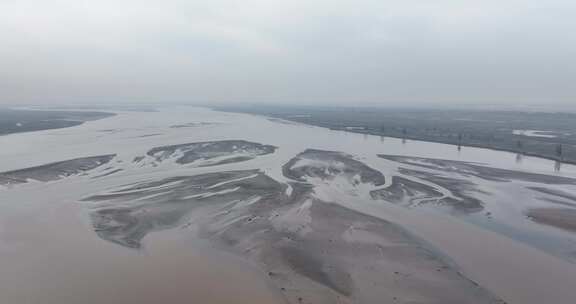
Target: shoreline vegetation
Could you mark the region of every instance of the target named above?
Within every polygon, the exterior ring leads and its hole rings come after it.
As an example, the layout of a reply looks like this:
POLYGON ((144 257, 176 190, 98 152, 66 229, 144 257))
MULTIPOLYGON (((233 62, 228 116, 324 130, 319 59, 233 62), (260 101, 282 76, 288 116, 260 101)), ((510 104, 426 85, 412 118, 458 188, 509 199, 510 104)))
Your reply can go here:
POLYGON ((108 112, 92 111, 77 111, 43 110, 24 110, 0 108, 0 136, 19 133, 57 129, 66 128, 81 125, 86 122, 110 117, 117 114, 108 112))
MULTIPOLYGON (((523 171, 490 165, 496 154, 482 149, 467 162, 438 153, 447 149, 425 151, 419 157, 402 155, 419 145, 384 147, 380 142, 282 120, 282 124, 270 123, 264 118, 194 108, 188 111, 180 108, 160 111, 122 114, 122 119, 105 120, 46 136, 5 136, 4 143, 28 148, 31 152, 6 151, 3 166, 11 171, 0 172, 0 189, 7 202, 1 214, 11 231, 47 231, 59 241, 46 243, 35 238, 23 238, 22 246, 13 246, 13 251, 0 253, 7 263, 9 278, 0 288, 1 299, 10 303, 12 298, 37 299, 43 303, 70 303, 70 295, 83 299, 89 291, 98 302, 144 303, 140 300, 109 300, 100 283, 106 280, 113 289, 126 282, 134 282, 134 290, 161 294, 186 293, 202 286, 206 276, 195 270, 214 254, 225 254, 259 273, 267 291, 254 295, 259 299, 270 294, 279 301, 242 301, 252 303, 457 303, 492 304, 513 303, 540 304, 552 296, 568 303, 573 297, 574 232, 576 178, 572 172, 560 175, 549 172, 523 171), (56 276, 62 283, 46 293, 45 283, 68 267, 70 259, 89 267, 56 276), (142 271, 121 276, 116 274, 128 264, 142 271), (166 271, 159 280, 158 274, 168 263, 183 272, 166 271), (193 242, 209 250, 195 257, 193 242), (82 281, 87 288, 70 288, 71 280, 82 281), (146 254, 151 248, 163 251, 155 257, 146 254), (186 282, 180 286, 154 283, 165 282, 186 282), (46 265, 46 251, 55 242, 49 252, 50 262, 46 265), (176 252, 184 254, 178 262, 173 259, 176 252), (44 269, 38 276, 27 269, 44 269), (54 149, 43 150, 45 144, 54 149)), ((217 281, 223 269, 210 266, 205 271, 217 281)), ((143 294, 124 290, 130 299, 143 294)), ((548 168, 550 164, 537 162, 536 167, 548 168)), ((199 297, 205 303, 210 303, 209 296, 199 297)))
MULTIPOLYGON (((408 208, 432 208, 466 220, 466 216, 475 214, 498 226, 499 220, 479 194, 489 195, 500 184, 512 182, 518 185, 525 182, 542 184, 537 187, 526 187, 515 191, 537 192, 545 196, 536 200, 554 199, 564 206, 532 207, 516 215, 538 224, 574 231, 573 220, 576 214, 570 205, 576 196, 551 188, 546 185, 576 185, 576 179, 565 177, 491 168, 460 161, 388 155, 377 156, 400 165, 397 171, 384 173, 344 152, 313 149, 307 149, 291 158, 281 166, 281 175, 288 180, 280 183, 257 167, 231 170, 228 165, 244 162, 275 153, 276 146, 241 140, 224 140, 207 142, 193 142, 153 147, 132 161, 135 170, 172 164, 194 168, 215 167, 198 175, 193 171, 110 186, 79 198, 79 202, 89 207, 89 221, 99 238, 127 248, 139 250, 144 247, 144 240, 149 233, 178 228, 188 230, 192 238, 208 241, 215 246, 256 264, 287 303, 333 302, 344 303, 378 303, 384 299, 393 302, 417 298, 427 302, 500 304, 505 302, 490 290, 464 275, 439 248, 422 242, 417 235, 412 235, 403 225, 361 212, 334 199, 332 193, 351 201, 359 197, 369 197, 369 201, 392 204, 408 208), (387 186, 387 178, 393 181, 387 186)), ((67 178, 86 176, 90 180, 107 178, 121 170, 115 154, 73 159, 0 173, 0 184, 12 188, 28 182, 51 182, 67 178)))
POLYGON ((576 164, 576 114, 572 113, 523 112, 515 111, 411 109, 332 107, 232 106, 222 106, 213 108, 219 111, 254 114, 347 132, 410 140, 414 140, 454 145, 459 149, 463 147, 483 148, 507 152, 516 153, 520 156, 537 157, 568 164, 576 164))

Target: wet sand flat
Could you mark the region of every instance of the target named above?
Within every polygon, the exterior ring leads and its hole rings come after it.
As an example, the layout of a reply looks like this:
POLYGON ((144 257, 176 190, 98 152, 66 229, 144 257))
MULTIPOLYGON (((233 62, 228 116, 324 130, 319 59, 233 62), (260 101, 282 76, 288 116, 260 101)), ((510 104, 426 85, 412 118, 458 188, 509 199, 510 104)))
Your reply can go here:
POLYGON ((559 175, 553 172, 554 165, 527 162, 523 170, 497 162, 509 157, 503 152, 462 150, 450 161, 445 145, 387 142, 377 138, 353 135, 250 116, 180 108, 175 111, 128 113, 54 132, 47 137, 29 133, 1 139, 8 149, 1 151, 0 170, 6 172, 24 172, 30 182, 0 186, 0 302, 19 303, 191 303, 513 303, 572 303, 573 295, 570 283, 576 280, 576 270, 568 259, 573 230, 552 228, 541 219, 564 224, 566 216, 541 209, 550 207, 553 199, 569 204, 576 193, 571 168, 559 175), (81 155, 115 156, 107 162, 74 162, 81 155), (538 210, 541 221, 526 216, 530 210, 538 210), (415 157, 379 157, 379 155, 400 155, 402 151, 415 157), (34 149, 40 137, 45 150, 34 149), (567 249, 557 255, 547 248, 567 249), (522 238, 521 232, 530 235, 531 239, 522 238), (556 281, 553 287, 542 283, 556 281), (104 128, 114 130, 103 135, 104 128))
MULTIPOLYGON (((374 199, 411 208, 424 208, 449 213, 471 223, 502 234, 540 249, 571 262, 576 262, 576 244, 573 240, 574 236, 553 232, 544 226, 560 225, 565 228, 569 224, 568 215, 563 218, 551 218, 561 210, 566 210, 567 214, 571 213, 570 209, 574 207, 576 178, 559 174, 546 174, 499 168, 476 162, 471 162, 380 154, 379 157, 397 164, 400 177, 394 176, 392 186, 371 192, 374 199)), ((574 229, 563 229, 568 233, 574 229)))
POLYGON ((576 209, 560 208, 539 208, 530 210, 527 214, 534 221, 555 227, 568 230, 569 231, 576 232, 576 209))
POLYGON ((252 159, 258 156, 273 153, 277 147, 239 140, 222 141, 204 142, 180 144, 153 148, 147 152, 147 156, 151 157, 157 162, 161 162, 174 157, 176 163, 181 164, 188 164, 203 160, 204 162, 197 165, 199 166, 208 166, 245 161, 252 159))
MULTIPOLYGON (((129 186, 83 199, 94 208, 92 215, 95 230, 102 238, 130 248, 140 248, 143 237, 153 232, 177 226, 234 254, 250 259, 259 265, 277 289, 289 303, 379 303, 383 300, 392 301, 415 301, 453 303, 501 303, 497 298, 464 277, 414 238, 394 224, 356 212, 332 203, 320 201, 313 195, 313 185, 294 183, 291 195, 286 197, 283 186, 256 171, 230 171, 186 177, 181 177, 129 186), (113 202, 122 202, 122 207, 115 207, 113 202)), ((294 175, 289 166, 284 169, 294 175)), ((341 172, 351 172, 344 168, 341 172)))
POLYGON ((27 183, 29 179, 32 180, 44 182, 56 180, 70 176, 83 173, 99 167, 111 161, 115 157, 114 153, 110 155, 106 155, 80 158, 52 163, 40 166, 4 172, 0 172, 0 184, 6 185, 27 183))

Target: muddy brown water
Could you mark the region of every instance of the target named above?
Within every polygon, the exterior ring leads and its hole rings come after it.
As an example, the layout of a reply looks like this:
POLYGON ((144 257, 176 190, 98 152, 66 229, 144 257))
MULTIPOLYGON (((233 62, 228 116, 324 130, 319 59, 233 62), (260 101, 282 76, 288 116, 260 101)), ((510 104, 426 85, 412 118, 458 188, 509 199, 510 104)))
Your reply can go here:
POLYGON ((77 204, 66 203, 52 209, 38 208, 46 211, 41 213, 15 212, 20 215, 3 215, 1 219, 3 224, 2 239, 0 246, 0 303, 45 303, 49 304, 86 303, 138 303, 145 304, 168 303, 252 303, 263 304, 283 302, 256 267, 229 254, 218 251, 203 243, 191 241, 177 234, 153 234, 149 236, 147 249, 140 251, 129 250, 97 239, 79 216, 82 212, 77 204))
MULTIPOLYGON (((125 170, 99 179, 85 177, 71 178, 49 183, 31 183, 20 186, 0 189, 0 303, 20 304, 125 303, 284 303, 282 299, 254 264, 216 249, 201 241, 192 239, 178 229, 160 231, 147 236, 143 250, 131 250, 98 238, 87 220, 86 207, 77 202, 81 198, 119 185, 183 174, 196 174, 210 171, 215 168, 184 168, 176 164, 144 168, 136 173, 130 161, 156 146, 213 140, 240 139, 278 146, 278 152, 254 161, 228 165, 227 169, 242 169, 258 167, 277 180, 284 181, 279 167, 306 148, 342 151, 355 155, 370 166, 381 171, 392 170, 395 166, 378 159, 377 154, 393 154, 483 162, 495 167, 540 173, 576 177, 576 167, 564 165, 558 173, 554 162, 525 156, 520 163, 514 154, 466 147, 459 151, 456 146, 365 136, 288 123, 273 122, 260 117, 190 108, 168 109, 157 112, 128 112, 72 128, 11 135, 0 137, 0 171, 14 170, 78 157, 118 153, 114 166, 125 170), (191 122, 215 123, 192 128, 169 128, 175 124, 186 124, 191 122), (116 129, 114 133, 102 135, 102 129, 116 129), (138 137, 150 133, 160 134, 153 137, 138 137)), ((360 199, 339 202, 343 205, 399 224, 430 244, 459 267, 463 273, 509 303, 530 304, 549 303, 570 304, 575 302, 576 265, 515 240, 443 214, 414 211, 360 199)), ((334 201, 338 202, 339 193, 327 193, 334 201)), ((568 233, 552 230, 545 230, 569 238, 568 233)))

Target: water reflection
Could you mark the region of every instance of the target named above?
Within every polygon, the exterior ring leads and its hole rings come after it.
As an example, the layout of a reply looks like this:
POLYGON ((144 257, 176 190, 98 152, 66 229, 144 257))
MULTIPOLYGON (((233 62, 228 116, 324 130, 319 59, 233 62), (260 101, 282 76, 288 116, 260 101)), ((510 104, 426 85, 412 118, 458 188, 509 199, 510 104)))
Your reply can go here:
POLYGON ((521 164, 523 160, 523 154, 519 153, 517 153, 516 156, 515 161, 517 164, 521 164))
POLYGON ((562 162, 560 161, 555 161, 554 170, 556 172, 560 172, 561 170, 562 162))

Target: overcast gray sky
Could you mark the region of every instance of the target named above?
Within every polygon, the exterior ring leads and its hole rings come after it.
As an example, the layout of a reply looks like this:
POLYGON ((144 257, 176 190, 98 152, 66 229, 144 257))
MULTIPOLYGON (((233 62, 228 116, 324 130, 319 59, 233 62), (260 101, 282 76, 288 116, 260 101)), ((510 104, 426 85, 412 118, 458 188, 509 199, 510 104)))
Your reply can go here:
POLYGON ((464 104, 504 103, 515 104, 576 103, 576 0, 566 0, 299 0, 0 0, 0 103, 81 102, 157 102, 170 101, 211 102, 255 102, 315 104, 378 104, 441 103, 464 104))

